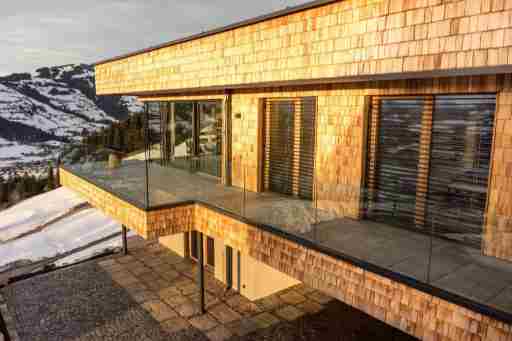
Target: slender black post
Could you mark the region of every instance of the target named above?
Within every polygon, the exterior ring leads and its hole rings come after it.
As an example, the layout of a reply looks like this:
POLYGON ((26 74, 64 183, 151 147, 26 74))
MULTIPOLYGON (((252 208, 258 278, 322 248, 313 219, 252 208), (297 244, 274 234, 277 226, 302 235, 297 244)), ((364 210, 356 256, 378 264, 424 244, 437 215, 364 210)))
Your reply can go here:
POLYGON ((206 312, 205 308, 204 281, 204 261, 203 238, 203 233, 198 233, 197 243, 199 256, 198 254, 198 276, 200 292, 200 309, 202 315, 206 312))
POLYGON ((149 113, 148 115, 149 108, 147 102, 145 105, 145 109, 144 132, 145 154, 145 183, 146 187, 145 192, 145 207, 148 208, 149 206, 149 168, 148 163, 151 157, 150 151, 151 145, 149 134, 150 131, 149 126, 149 113))
POLYGON ((125 225, 122 225, 122 238, 123 250, 123 254, 126 255, 128 254, 127 235, 127 229, 125 225))

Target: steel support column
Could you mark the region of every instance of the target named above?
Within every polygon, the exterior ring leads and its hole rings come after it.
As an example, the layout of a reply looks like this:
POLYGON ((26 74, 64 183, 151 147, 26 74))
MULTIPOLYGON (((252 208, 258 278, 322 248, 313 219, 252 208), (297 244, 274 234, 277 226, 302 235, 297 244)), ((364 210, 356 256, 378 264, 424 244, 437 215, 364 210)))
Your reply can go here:
POLYGON ((123 254, 126 255, 128 254, 127 235, 127 229, 125 225, 122 225, 122 240, 123 250, 123 254))
POLYGON ((204 314, 206 312, 205 307, 205 300, 204 277, 204 258, 203 237, 203 233, 198 232, 197 244, 198 250, 198 278, 200 293, 200 302, 199 300, 201 314, 204 314))

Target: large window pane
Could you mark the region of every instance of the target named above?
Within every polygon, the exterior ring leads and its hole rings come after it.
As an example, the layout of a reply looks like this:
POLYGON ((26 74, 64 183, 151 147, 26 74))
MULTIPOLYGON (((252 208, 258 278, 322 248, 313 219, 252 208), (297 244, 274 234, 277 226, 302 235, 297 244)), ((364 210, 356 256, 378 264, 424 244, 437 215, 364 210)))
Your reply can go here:
POLYGON ((382 99, 380 106, 380 110, 377 136, 378 136, 374 188, 370 204, 369 217, 375 220, 411 228, 415 226, 416 200, 419 154, 419 148, 423 107, 423 99, 382 99))
POLYGON ((222 151, 222 106, 220 101, 211 101, 207 102, 199 102, 198 105, 199 127, 198 138, 198 150, 200 157, 198 160, 198 170, 205 173, 215 176, 220 176, 221 155, 222 151))
POLYGON ((194 104, 191 102, 176 102, 174 107, 175 113, 175 147, 174 152, 175 158, 179 159, 194 155, 193 154, 193 126, 194 104))
POLYGON ((435 98, 435 106, 433 121, 429 184, 429 207, 427 220, 434 233, 469 244, 480 247, 486 202, 495 107, 495 95, 470 95, 468 96, 439 96, 435 98))

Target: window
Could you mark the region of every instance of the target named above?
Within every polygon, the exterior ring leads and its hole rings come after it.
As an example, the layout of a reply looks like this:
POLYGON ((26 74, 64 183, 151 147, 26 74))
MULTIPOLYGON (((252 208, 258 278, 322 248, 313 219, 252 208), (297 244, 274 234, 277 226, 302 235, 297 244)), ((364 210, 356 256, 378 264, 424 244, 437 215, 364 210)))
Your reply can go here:
POLYGON ((279 193, 296 196, 306 199, 313 199, 313 190, 316 119, 316 98, 312 97, 281 99, 266 99, 264 115, 264 142, 263 169, 264 189, 279 193))
POLYGON ((206 249, 207 253, 206 262, 209 266, 214 267, 215 265, 215 251, 214 247, 215 243, 214 244, 214 239, 210 237, 207 237, 206 242, 206 249))
POLYGON ((208 174, 217 177, 221 177, 222 131, 222 101, 216 100, 212 101, 195 101, 163 102, 159 104, 161 109, 165 103, 168 112, 162 111, 161 120, 162 134, 161 145, 161 158, 164 164, 208 174))
POLYGON ((474 246, 480 246, 487 194, 495 105, 495 95, 452 95, 448 96, 436 96, 393 98, 377 97, 372 100, 372 115, 369 138, 367 182, 368 192, 367 197, 368 209, 366 213, 367 218, 399 226, 430 232, 474 246))
POLYGON ((197 260, 199 256, 198 243, 198 236, 196 231, 192 231, 190 236, 191 250, 191 256, 192 258, 197 260))

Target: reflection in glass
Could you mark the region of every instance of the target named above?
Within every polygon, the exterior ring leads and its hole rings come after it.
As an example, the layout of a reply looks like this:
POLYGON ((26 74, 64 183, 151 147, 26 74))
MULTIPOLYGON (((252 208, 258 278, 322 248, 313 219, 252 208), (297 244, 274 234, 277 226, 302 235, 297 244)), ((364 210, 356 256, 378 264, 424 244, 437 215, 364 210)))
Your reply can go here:
POLYGON ((487 194, 495 105, 495 95, 476 95, 472 96, 436 96, 433 118, 433 124, 428 195, 429 205, 427 221, 435 234, 460 241, 480 248, 481 238, 487 194))
POLYGON ((194 104, 191 102, 174 102, 175 128, 175 142, 174 155, 175 159, 179 160, 193 155, 193 126, 194 104))
POLYGON ((207 102, 199 102, 198 105, 199 127, 198 138, 198 152, 201 156, 198 161, 198 171, 215 176, 220 177, 221 173, 222 132, 222 107, 220 101, 209 101, 207 102))
POLYGON ((383 99, 381 103, 381 108, 379 116, 377 157, 376 155, 376 173, 374 181, 375 187, 369 205, 368 217, 373 220, 384 222, 395 225, 405 226, 409 228, 414 225, 416 206, 416 197, 422 113, 423 109, 423 100, 417 99, 383 99))

